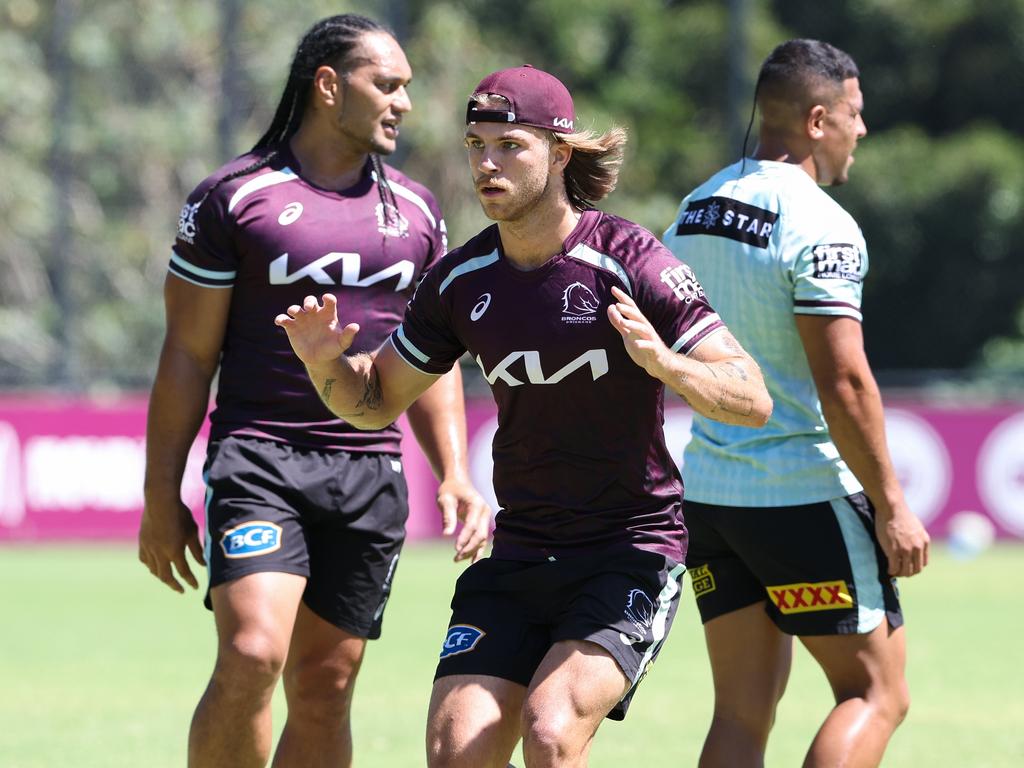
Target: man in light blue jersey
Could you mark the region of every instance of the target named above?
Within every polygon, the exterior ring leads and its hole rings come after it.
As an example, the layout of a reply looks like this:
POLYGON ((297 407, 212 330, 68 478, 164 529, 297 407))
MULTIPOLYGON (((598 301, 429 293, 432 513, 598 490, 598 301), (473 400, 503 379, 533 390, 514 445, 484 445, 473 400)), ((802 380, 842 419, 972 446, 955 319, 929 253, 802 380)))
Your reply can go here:
POLYGON ((918 574, 927 563, 929 536, 906 504, 886 447, 881 399, 864 352, 860 305, 868 255, 857 223, 819 187, 845 183, 857 141, 866 134, 857 66, 847 54, 819 40, 792 40, 777 46, 762 66, 755 94, 762 121, 756 152, 714 175, 685 198, 664 242, 694 269, 724 321, 761 367, 775 407, 768 425, 760 430, 717 423, 695 414, 692 440, 685 453, 686 519, 691 538, 687 563, 704 625, 715 690, 715 713, 701 756, 700 766, 762 766, 769 731, 789 674, 794 634, 805 645, 827 675, 837 701, 810 746, 805 766, 878 765, 890 736, 907 712, 909 697, 904 676, 905 640, 894 577, 918 574))

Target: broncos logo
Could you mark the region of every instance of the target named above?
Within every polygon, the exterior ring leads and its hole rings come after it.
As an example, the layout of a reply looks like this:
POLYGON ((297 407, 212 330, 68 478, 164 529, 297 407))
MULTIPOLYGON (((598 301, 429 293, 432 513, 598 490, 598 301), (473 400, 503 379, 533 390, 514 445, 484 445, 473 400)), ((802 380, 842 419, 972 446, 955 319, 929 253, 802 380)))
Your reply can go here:
POLYGON ((578 316, 596 314, 600 306, 600 302, 592 291, 586 286, 579 282, 574 282, 567 287, 563 293, 563 313, 578 316))
POLYGON ((628 595, 626 607, 624 611, 625 616, 635 628, 630 637, 620 632, 620 637, 624 643, 631 645, 635 642, 643 642, 654 620, 655 614, 655 608, 652 601, 645 592, 639 589, 632 589, 628 595))

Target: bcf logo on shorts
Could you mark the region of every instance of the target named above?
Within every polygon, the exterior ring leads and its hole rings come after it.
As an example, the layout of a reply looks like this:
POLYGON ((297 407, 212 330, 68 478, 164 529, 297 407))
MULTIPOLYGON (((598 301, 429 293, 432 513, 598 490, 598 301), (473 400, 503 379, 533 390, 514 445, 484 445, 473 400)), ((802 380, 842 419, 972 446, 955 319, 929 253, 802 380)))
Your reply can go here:
POLYGON ((281 546, 282 530, 280 526, 270 522, 262 521, 251 521, 224 532, 220 542, 226 557, 234 559, 264 555, 278 550, 281 546))
POLYGON ((472 651, 480 640, 486 633, 479 628, 469 625, 454 625, 449 628, 440 653, 440 659, 472 651))

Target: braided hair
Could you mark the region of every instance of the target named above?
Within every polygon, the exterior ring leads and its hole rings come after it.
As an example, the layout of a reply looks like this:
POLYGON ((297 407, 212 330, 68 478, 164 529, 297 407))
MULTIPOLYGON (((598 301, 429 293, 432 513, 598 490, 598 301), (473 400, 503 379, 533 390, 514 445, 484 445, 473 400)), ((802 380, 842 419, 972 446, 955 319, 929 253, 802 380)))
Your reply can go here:
MULTIPOLYGON (((279 147, 297 131, 305 113, 314 76, 319 67, 326 65, 336 66, 341 71, 352 65, 351 56, 364 34, 375 33, 394 34, 389 28, 367 17, 356 14, 341 14, 322 19, 312 26, 299 42, 281 98, 269 127, 252 148, 251 152, 270 150, 250 165, 226 175, 209 188, 195 205, 197 210, 213 191, 223 183, 252 173, 270 164, 279 152, 279 147)), ((397 201, 386 177, 383 163, 377 154, 370 152, 370 160, 386 220, 389 224, 397 212, 397 201)))

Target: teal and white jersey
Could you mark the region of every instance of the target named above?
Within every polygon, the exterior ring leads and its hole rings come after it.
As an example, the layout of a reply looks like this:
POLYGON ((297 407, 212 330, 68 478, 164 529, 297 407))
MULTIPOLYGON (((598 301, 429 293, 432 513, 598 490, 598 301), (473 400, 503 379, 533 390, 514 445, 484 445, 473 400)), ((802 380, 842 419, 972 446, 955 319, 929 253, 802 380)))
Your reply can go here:
POLYGON ((769 423, 762 429, 725 425, 695 414, 684 466, 686 498, 710 504, 752 507, 786 506, 824 501, 863 490, 839 454, 828 432, 815 385, 795 323, 794 314, 839 315, 861 320, 862 283, 868 264, 865 241, 856 221, 797 165, 748 159, 722 170, 683 199, 677 217, 663 238, 667 246, 693 269, 723 321, 761 368, 775 407, 769 423))

